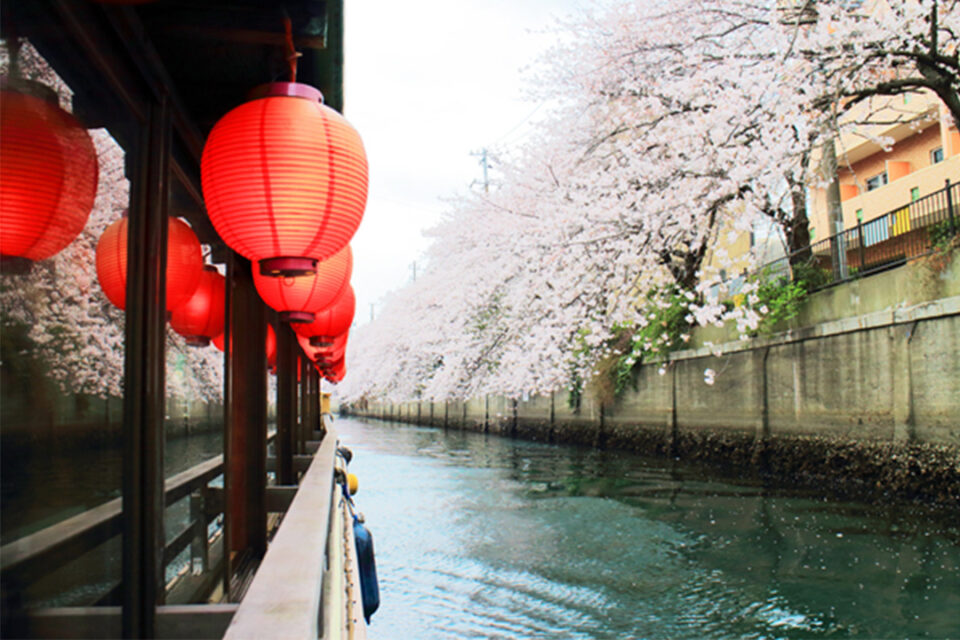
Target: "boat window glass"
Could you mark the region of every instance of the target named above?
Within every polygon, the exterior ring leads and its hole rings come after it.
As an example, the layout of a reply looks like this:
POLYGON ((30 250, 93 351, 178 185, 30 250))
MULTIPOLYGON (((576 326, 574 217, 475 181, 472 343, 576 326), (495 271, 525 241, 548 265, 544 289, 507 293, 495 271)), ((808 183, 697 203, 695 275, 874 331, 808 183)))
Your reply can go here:
POLYGON ((48 224, 34 246, 40 246, 57 233, 62 247, 46 257, 5 256, 0 271, 0 474, 0 535, 2 539, 4 631, 18 638, 17 630, 6 625, 25 607, 119 605, 121 566, 120 535, 99 542, 87 527, 71 535, 75 546, 68 558, 50 552, 50 540, 61 541, 76 521, 93 513, 108 522, 120 522, 125 314, 105 297, 96 273, 96 247, 101 234, 128 210, 130 194, 125 148, 135 124, 120 110, 112 110, 109 122, 94 107, 97 87, 67 83, 27 39, 0 45, 0 73, 14 80, 4 89, 3 168, 5 219, 14 206, 25 223, 44 219, 48 224), (40 176, 39 186, 21 190, 19 204, 11 205, 7 195, 18 179, 30 184, 40 176), (28 547, 35 556, 27 569, 21 561, 28 547), (55 232, 79 210, 79 222, 55 232), (13 151, 20 134, 30 143, 13 151))

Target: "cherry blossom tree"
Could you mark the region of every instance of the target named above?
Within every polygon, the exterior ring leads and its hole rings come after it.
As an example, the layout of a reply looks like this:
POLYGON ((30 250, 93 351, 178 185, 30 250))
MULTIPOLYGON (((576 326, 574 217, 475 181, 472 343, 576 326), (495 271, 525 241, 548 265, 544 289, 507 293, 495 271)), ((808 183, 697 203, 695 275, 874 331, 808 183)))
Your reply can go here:
POLYGON ((683 0, 676 2, 616 2, 570 19, 561 27, 561 41, 540 72, 537 96, 560 105, 525 148, 510 155, 494 193, 469 195, 454 205, 447 221, 435 230, 428 274, 390 300, 379 318, 352 341, 351 371, 343 387, 344 396, 464 397, 480 393, 518 394, 554 390, 592 375, 601 360, 615 354, 628 364, 659 356, 689 336, 675 327, 734 322, 743 337, 757 330, 767 312, 754 281, 739 291, 743 303, 732 310, 721 304, 716 276, 704 272, 703 259, 723 228, 744 231, 765 217, 780 225, 791 249, 807 244, 806 187, 829 179, 810 166, 816 151, 840 132, 872 120, 841 117, 858 101, 922 87, 956 93, 957 11, 953 3, 827 1, 814 3, 683 0))

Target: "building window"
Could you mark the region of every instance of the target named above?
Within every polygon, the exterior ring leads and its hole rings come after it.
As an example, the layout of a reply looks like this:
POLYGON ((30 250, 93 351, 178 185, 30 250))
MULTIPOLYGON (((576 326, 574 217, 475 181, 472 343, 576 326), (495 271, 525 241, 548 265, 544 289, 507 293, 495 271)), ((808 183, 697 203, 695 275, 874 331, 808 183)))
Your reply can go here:
POLYGON ((862 222, 863 218, 863 209, 857 209, 856 212, 856 218, 858 222, 862 222))
POLYGON ((866 181, 867 191, 871 191, 879 188, 887 184, 888 184, 888 179, 887 172, 885 171, 871 178, 866 181))
POLYGON ((931 164, 935 164, 943 161, 944 157, 943 147, 939 147, 934 149, 930 151, 931 164))
POLYGON ((914 202, 920 199, 920 192, 919 187, 913 187, 910 192, 911 196, 911 202, 914 202))

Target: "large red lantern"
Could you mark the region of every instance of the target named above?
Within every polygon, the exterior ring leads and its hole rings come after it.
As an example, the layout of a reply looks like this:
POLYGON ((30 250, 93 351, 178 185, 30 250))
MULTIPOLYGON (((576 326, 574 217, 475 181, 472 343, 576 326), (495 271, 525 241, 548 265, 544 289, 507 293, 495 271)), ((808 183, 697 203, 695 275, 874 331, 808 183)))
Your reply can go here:
POLYGON ((223 241, 243 256, 259 263, 262 274, 293 275, 312 273, 318 261, 328 259, 347 245, 360 223, 366 203, 368 176, 367 161, 360 136, 339 113, 323 105, 323 94, 309 85, 282 81, 261 87, 253 93, 256 98, 231 110, 213 127, 204 147, 201 165, 202 186, 209 218, 223 241))
MULTIPOLYGON (((172 310, 182 305, 194 294, 203 272, 203 258, 199 240, 189 225, 177 218, 168 218, 168 229, 166 279, 166 310, 172 310)), ((107 227, 99 239, 96 249, 96 269, 98 280, 107 298, 120 309, 125 309, 126 297, 127 253, 127 218, 123 217, 107 227)))
POLYGON ((349 285, 349 281, 352 270, 352 252, 348 245, 329 259, 317 263, 315 273, 306 275, 271 277, 263 275, 255 269, 253 279, 258 292, 266 304, 279 312, 280 321, 308 323, 314 321, 316 312, 331 306, 349 285))
POLYGON ((297 334, 304 337, 310 338, 310 344, 315 347, 323 346, 330 343, 334 337, 348 331, 352 323, 355 312, 356 302, 355 295, 352 287, 348 283, 343 292, 333 304, 326 308, 315 313, 314 321, 310 323, 300 323, 292 325, 297 334))
POLYGON ((171 328, 187 339, 187 343, 193 346, 207 346, 214 337, 221 336, 224 330, 225 302, 225 278, 213 266, 207 266, 202 273, 199 284, 190 299, 172 311, 170 319, 171 328))
POLYGON ((36 261, 51 257, 70 244, 85 226, 96 195, 98 175, 97 155, 88 132, 70 115, 58 107, 55 94, 48 90, 52 97, 48 100, 6 89, 0 92, 0 253, 4 257, 18 257, 36 261))

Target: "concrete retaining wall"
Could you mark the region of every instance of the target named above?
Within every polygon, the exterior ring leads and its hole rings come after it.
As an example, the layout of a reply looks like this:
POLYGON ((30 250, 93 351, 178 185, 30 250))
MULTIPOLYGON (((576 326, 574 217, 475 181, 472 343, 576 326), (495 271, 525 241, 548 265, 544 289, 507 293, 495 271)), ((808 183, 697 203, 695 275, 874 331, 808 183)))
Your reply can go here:
POLYGON ((453 428, 462 428, 536 440, 619 448, 657 455, 669 455, 751 469, 793 482, 832 483, 842 492, 894 492, 934 500, 960 500, 960 296, 903 309, 883 311, 786 332, 775 336, 674 353, 663 375, 658 364, 640 367, 634 385, 611 405, 601 406, 585 395, 578 407, 570 408, 566 392, 526 399, 474 398, 466 402, 390 404, 348 408, 354 414, 453 428), (706 384, 703 373, 709 367, 717 372, 714 385, 706 384))

